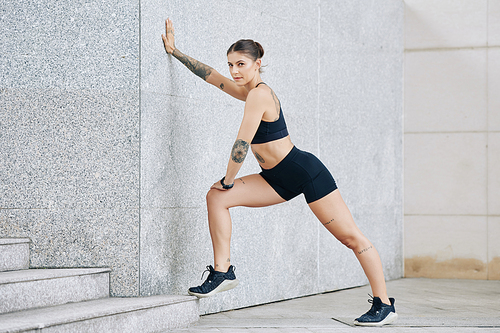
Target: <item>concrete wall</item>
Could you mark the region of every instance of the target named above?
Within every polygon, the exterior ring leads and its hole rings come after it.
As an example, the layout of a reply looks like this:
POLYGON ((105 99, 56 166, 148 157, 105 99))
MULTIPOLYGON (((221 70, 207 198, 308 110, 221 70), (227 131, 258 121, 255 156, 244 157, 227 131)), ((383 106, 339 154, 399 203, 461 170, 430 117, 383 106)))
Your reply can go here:
POLYGON ((500 61, 500 0, 439 1, 423 0, 405 0, 405 245, 405 275, 409 277, 500 279, 500 167, 500 61))
MULTIPOLYGON (((0 180, 0 236, 32 238, 31 267, 111 266, 111 294, 129 296, 186 292, 187 287, 200 284, 200 274, 213 259, 206 217, 205 194, 211 184, 224 174, 229 152, 238 130, 244 105, 202 81, 165 53, 160 37, 166 16, 175 20, 177 48, 228 75, 225 52, 231 43, 241 38, 252 38, 262 43, 266 51, 263 61, 267 66, 263 78, 280 97, 293 142, 300 148, 315 153, 330 168, 360 228, 379 249, 388 280, 403 276, 402 227, 402 128, 403 3, 399 1, 222 1, 160 1, 129 2, 17 2, 0 4, 2 33, 0 56, 0 174, 7 175, 0 180)), ((256 304, 368 283, 353 254, 325 231, 310 212, 302 196, 284 204, 263 209, 233 208, 232 260, 241 283, 237 289, 200 302, 204 313, 256 304)), ((257 162, 249 155, 239 175, 260 171, 257 162)))

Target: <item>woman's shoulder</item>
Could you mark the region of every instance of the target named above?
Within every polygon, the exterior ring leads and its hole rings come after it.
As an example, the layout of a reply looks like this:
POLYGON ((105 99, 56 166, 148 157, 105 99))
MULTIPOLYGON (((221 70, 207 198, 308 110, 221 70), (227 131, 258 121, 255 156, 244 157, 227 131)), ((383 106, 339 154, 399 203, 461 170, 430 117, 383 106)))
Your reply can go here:
POLYGON ((254 99, 260 99, 260 100, 264 99, 264 100, 272 96, 273 91, 270 87, 264 84, 261 84, 254 88, 255 89, 250 90, 247 96, 247 101, 249 98, 254 99))

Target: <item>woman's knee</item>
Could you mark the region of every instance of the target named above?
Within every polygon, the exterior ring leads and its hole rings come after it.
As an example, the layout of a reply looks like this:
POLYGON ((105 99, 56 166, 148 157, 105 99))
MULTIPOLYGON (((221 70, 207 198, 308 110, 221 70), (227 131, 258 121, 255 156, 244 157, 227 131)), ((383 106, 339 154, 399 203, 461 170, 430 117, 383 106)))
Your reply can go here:
POLYGON ((221 197, 222 192, 219 190, 215 189, 211 189, 207 192, 206 199, 207 205, 209 208, 212 207, 218 206, 222 204, 223 204, 222 195, 221 197))
POLYGON ((350 234, 343 235, 337 238, 340 242, 348 248, 352 250, 355 250, 361 247, 368 241, 362 234, 356 233, 352 233, 350 234))
POLYGON ((216 194, 215 189, 211 189, 207 192, 206 197, 206 201, 208 206, 209 204, 214 202, 216 198, 216 194))
POLYGON ((344 236, 342 237, 338 237, 338 240, 349 249, 353 250, 356 248, 357 242, 355 237, 351 236, 344 236))

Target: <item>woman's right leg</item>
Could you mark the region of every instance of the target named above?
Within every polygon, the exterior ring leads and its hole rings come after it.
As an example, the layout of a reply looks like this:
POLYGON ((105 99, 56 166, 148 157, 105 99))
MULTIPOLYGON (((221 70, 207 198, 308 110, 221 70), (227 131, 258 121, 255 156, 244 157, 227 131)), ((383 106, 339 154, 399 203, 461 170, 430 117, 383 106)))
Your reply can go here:
POLYGON ((235 184, 232 189, 224 191, 215 189, 211 189, 207 194, 207 201, 209 228, 212 241, 214 256, 214 270, 226 273, 230 265, 230 246, 232 226, 229 208, 238 206, 255 207, 263 207, 285 202, 285 200, 258 174, 253 174, 235 180, 235 184))
POLYGON ((360 263, 368 279, 372 289, 373 296, 381 299, 383 303, 391 305, 387 293, 382 264, 378 252, 369 240, 362 234, 361 230, 357 227, 347 206, 341 196, 339 190, 335 190, 326 196, 309 204, 310 208, 324 226, 340 241, 347 247, 352 250, 360 263))

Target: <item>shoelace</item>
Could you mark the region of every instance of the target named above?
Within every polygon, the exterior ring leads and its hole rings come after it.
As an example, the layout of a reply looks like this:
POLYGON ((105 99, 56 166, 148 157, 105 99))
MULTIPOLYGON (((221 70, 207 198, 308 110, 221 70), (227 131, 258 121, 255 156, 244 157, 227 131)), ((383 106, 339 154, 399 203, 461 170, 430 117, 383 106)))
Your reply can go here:
POLYGON ((371 304, 372 304, 372 305, 371 309, 366 313, 368 314, 373 314, 377 313, 377 311, 374 306, 373 302, 374 298, 371 294, 369 294, 367 295, 371 298, 366 301, 371 304))
POLYGON ((206 266, 206 270, 202 273, 201 280, 203 280, 204 275, 206 272, 210 272, 209 273, 208 279, 210 279, 211 274, 212 275, 213 268, 209 265, 210 266, 206 266))

